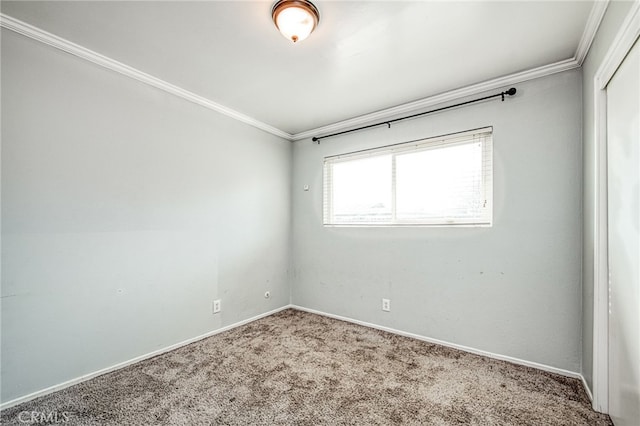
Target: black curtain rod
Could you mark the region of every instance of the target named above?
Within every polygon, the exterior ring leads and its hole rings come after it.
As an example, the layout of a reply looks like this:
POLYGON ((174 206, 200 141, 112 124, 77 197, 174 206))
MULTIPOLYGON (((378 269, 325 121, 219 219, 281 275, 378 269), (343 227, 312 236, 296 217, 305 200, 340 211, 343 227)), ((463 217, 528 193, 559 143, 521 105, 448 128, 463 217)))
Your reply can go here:
POLYGON ((390 129, 392 123, 425 115, 453 108, 494 98, 499 97, 504 101, 506 95, 512 96, 516 94, 516 88, 512 87, 506 91, 496 94, 472 100, 428 111, 407 116, 377 123, 348 130, 322 136, 312 138, 312 141, 319 143, 320 140, 323 139, 371 128, 383 125, 387 125, 390 129))

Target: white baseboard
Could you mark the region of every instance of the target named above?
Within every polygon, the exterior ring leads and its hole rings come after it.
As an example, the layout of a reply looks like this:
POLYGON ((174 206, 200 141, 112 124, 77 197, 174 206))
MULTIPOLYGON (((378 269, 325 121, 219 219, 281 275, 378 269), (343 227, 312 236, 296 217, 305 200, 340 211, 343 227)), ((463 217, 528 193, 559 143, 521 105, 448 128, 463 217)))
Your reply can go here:
POLYGON ((332 314, 296 305, 289 306, 294 309, 348 322, 367 327, 403 336, 460 350, 466 352, 484 356, 491 358, 510 362, 516 364, 534 368, 568 377, 580 379, 585 383, 584 379, 580 373, 570 371, 534 362, 485 351, 436 339, 415 334, 350 318, 332 314))
POLYGON ((285 310, 290 308, 323 316, 399 335, 460 350, 466 352, 504 361, 562 375, 568 377, 580 379, 590 400, 593 400, 592 392, 588 386, 584 377, 579 373, 574 372, 538 363, 498 354, 448 342, 358 320, 328 313, 296 305, 289 304, 273 310, 180 342, 117 364, 67 381, 0 404, 0 410, 5 409, 66 388, 102 375, 128 366, 201 340, 230 330, 285 310))
POLYGON ((250 318, 177 343, 131 359, 97 371, 83 375, 73 379, 63 382, 15 399, 0 404, 0 410, 6 409, 14 406, 34 399, 69 387, 102 375, 128 366, 136 363, 162 354, 198 341, 230 330, 287 309, 291 308, 291 305, 286 305, 276 309, 250 318))
POLYGON ((582 384, 588 397, 589 397, 590 402, 593 403, 593 394, 585 379, 583 375, 580 375, 580 378, 582 382, 582 384))

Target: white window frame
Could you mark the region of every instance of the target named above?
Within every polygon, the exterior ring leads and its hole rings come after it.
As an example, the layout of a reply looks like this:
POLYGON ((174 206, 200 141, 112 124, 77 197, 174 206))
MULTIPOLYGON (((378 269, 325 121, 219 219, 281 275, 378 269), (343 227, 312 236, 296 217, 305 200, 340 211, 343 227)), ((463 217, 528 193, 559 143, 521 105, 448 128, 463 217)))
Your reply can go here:
POLYGON ((407 142, 370 149, 325 157, 323 169, 323 226, 328 227, 401 227, 405 226, 416 227, 457 227, 461 226, 482 227, 490 227, 493 223, 493 127, 488 127, 407 142), (446 146, 448 147, 467 144, 474 141, 481 141, 483 166, 482 181, 482 188, 485 198, 481 216, 467 219, 461 218, 440 218, 413 220, 404 220, 396 218, 396 156, 409 152, 419 152, 446 146), (392 193, 391 220, 382 222, 337 222, 333 221, 332 190, 332 166, 337 163, 384 155, 392 155, 392 161, 391 183, 392 193))

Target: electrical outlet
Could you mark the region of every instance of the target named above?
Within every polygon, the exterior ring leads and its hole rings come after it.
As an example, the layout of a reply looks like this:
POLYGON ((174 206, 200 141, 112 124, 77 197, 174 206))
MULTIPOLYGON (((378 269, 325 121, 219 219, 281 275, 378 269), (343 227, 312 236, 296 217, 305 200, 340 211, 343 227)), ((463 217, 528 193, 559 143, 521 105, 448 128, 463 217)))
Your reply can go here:
POLYGON ((221 310, 221 300, 219 299, 213 301, 213 314, 219 313, 221 310))
POLYGON ((382 310, 388 312, 390 311, 390 299, 382 299, 382 310))

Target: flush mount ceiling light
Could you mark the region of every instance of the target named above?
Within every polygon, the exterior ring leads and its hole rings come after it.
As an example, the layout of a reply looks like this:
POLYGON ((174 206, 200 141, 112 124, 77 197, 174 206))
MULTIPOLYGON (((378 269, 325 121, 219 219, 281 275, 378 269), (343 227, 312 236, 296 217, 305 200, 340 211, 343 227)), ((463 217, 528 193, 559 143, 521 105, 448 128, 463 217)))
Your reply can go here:
POLYGON ((309 0, 280 0, 273 5, 272 14, 272 18, 276 26, 283 36, 295 43, 308 37, 318 24, 319 20, 319 13, 317 8, 309 0))

